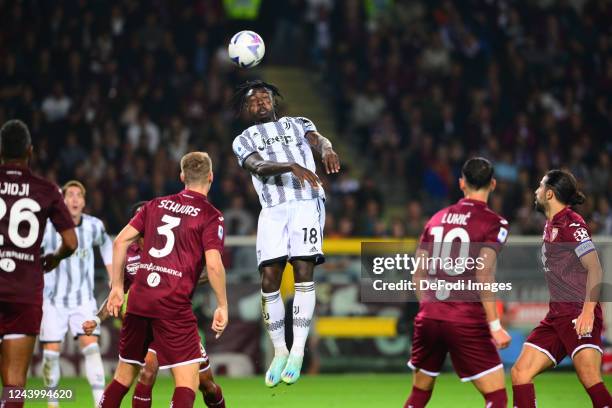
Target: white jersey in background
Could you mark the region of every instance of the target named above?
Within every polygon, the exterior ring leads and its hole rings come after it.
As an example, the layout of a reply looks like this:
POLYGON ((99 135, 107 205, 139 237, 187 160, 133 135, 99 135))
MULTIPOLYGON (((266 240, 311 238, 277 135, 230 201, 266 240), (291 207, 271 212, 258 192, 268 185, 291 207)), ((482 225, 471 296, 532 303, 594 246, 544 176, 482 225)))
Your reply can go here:
MULTIPOLYGON (((309 142, 305 137, 306 133, 317 130, 315 126, 309 119, 301 117, 282 117, 277 121, 254 125, 249 127, 234 139, 232 146, 240 166, 242 166, 246 158, 252 154, 257 153, 265 160, 276 162, 291 162, 296 163, 316 173, 316 166, 309 142)), ((285 202, 297 200, 325 199, 325 194, 323 188, 313 189, 307 181, 303 188, 298 180, 292 173, 288 172, 277 176, 265 177, 258 177, 252 174, 252 182, 258 194, 262 208, 272 207, 285 202)))
MULTIPOLYGON (((99 246, 104 265, 112 264, 112 241, 106 232, 101 219, 83 213, 80 224, 76 227, 76 233, 78 240, 78 248, 71 256, 61 261, 58 267, 45 275, 44 300, 61 307, 72 308, 80 306, 87 303, 94 298, 93 292, 94 288, 94 246, 99 246)), ((61 238, 51 223, 47 222, 42 244, 44 254, 54 252, 61 244, 61 238)))

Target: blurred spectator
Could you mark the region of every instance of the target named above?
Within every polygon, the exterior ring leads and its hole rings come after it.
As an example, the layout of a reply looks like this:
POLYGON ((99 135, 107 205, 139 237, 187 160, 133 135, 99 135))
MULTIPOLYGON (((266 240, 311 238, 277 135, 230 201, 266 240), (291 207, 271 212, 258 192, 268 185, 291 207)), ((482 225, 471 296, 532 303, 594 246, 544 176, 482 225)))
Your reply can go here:
POLYGON ((42 105, 42 110, 48 122, 55 122, 66 118, 72 105, 72 101, 64 92, 64 86, 58 82, 53 86, 53 92, 44 99, 42 105))
MULTIPOLYGON (((612 42, 604 1, 590 0, 563 7, 551 2, 517 4, 476 0, 468 7, 462 2, 393 1, 375 2, 318 0, 278 2, 264 0, 251 21, 270 46, 270 60, 304 67, 316 90, 329 101, 338 136, 333 142, 347 149, 341 175, 321 176, 329 192, 326 237, 419 235, 427 217, 461 194, 457 186, 461 164, 469 157, 482 154, 495 163, 499 185, 489 204, 509 219, 513 233, 540 234, 544 218, 533 209, 533 193, 546 169, 565 166, 574 172, 590 200, 579 209, 596 232, 610 234, 612 127, 612 42)), ((177 162, 190 149, 205 149, 213 156, 215 179, 210 195, 215 205, 231 215, 233 234, 252 234, 259 206, 247 172, 238 171, 229 142, 240 128, 229 103, 235 85, 258 72, 236 69, 227 58, 226 41, 238 28, 237 21, 226 18, 222 1, 124 2, 101 7, 96 2, 58 3, 45 8, 11 0, 3 7, 16 13, 0 13, 0 120, 19 117, 28 123, 37 146, 34 169, 61 184, 74 176, 85 180, 90 211, 104 220, 113 234, 127 222, 131 203, 180 190, 177 162)))
POLYGON ((255 220, 252 214, 245 209, 244 200, 243 196, 234 196, 231 201, 230 207, 223 212, 228 235, 251 235, 255 233, 255 220))

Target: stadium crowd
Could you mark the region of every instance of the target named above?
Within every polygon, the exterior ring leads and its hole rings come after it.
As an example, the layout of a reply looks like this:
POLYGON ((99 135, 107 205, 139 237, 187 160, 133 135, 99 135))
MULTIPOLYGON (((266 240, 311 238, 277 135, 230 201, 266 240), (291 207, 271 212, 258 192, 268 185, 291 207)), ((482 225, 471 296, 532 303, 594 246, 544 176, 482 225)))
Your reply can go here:
MULTIPOLYGON (((495 165, 499 192, 493 195, 490 207, 510 219, 513 233, 541 234, 544 218, 533 210, 533 192, 546 169, 561 166, 570 167, 590 199, 580 208, 596 234, 612 234, 612 175, 610 159, 612 152, 612 36, 609 23, 612 19, 612 4, 602 0, 588 0, 579 9, 561 1, 539 8, 538 2, 490 1, 375 1, 291 0, 277 9, 274 22, 266 12, 271 2, 263 1, 259 26, 271 52, 272 62, 305 64, 319 78, 316 83, 333 104, 341 138, 334 143, 353 145, 363 162, 347 164, 340 176, 322 177, 330 196, 326 229, 327 237, 418 235, 427 216, 460 195, 456 185, 460 163, 476 153, 490 158, 495 165), (393 190, 402 190, 406 204, 391 209, 385 198, 393 190)), ((252 73, 232 67, 225 54, 227 40, 241 24, 226 18, 221 0, 172 2, 117 1, 112 3, 75 1, 50 2, 32 1, 0 1, 0 123, 16 116, 30 125, 36 147, 35 170, 60 184, 75 177, 88 187, 88 211, 104 220, 112 234, 125 225, 133 202, 180 190, 177 160, 189 150, 204 149, 211 155, 216 173, 210 200, 224 212, 229 234, 254 234, 259 204, 246 173, 239 168, 231 151, 231 139, 243 129, 229 103, 235 86, 252 73)))

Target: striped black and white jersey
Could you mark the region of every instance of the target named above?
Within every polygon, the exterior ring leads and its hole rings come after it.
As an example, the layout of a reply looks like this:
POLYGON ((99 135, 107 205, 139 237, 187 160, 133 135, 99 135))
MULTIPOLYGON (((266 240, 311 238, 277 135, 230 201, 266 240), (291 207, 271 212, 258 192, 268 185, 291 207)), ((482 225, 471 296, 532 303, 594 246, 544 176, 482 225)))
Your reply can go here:
MULTIPOLYGON (((50 272, 45 274, 45 284, 43 297, 53 304, 70 308, 82 305, 86 301, 94 298, 93 292, 94 284, 94 246, 99 246, 104 264, 108 265, 112 263, 112 241, 106 232, 102 221, 94 216, 83 214, 80 223, 75 229, 78 240, 78 248, 71 256, 61 261, 57 268, 50 272)), ((50 222, 47 222, 42 244, 43 249, 45 254, 54 252, 61 246, 61 237, 50 222)))
MULTIPOLYGON (((315 126, 309 119, 301 117, 282 117, 277 121, 254 125, 246 129, 234 139, 232 147, 240 166, 242 166, 246 158, 255 153, 259 153, 264 160, 279 162, 294 162, 316 173, 316 167, 314 159, 309 143, 305 137, 306 133, 317 130, 315 126)), ((262 207, 267 208, 292 200, 303 200, 326 197, 323 188, 314 189, 307 181, 302 188, 298 179, 292 173, 288 172, 280 175, 268 177, 259 177, 252 174, 252 182, 258 194, 262 207)))

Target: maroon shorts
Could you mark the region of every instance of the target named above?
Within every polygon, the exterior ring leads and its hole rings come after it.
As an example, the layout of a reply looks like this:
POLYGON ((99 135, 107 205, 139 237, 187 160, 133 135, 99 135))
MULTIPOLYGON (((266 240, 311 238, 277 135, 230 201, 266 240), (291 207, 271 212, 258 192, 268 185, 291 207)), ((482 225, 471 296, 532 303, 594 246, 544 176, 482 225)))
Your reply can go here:
POLYGON ((414 370, 418 370, 427 375, 434 377, 439 375, 448 352, 454 368, 461 380, 465 382, 477 379, 503 367, 502 363, 487 324, 477 325, 471 325, 431 319, 418 316, 415 320, 411 357, 407 365, 414 370))
POLYGON ((7 339, 18 337, 25 335, 39 335, 43 311, 42 305, 0 301, 0 339, 4 338, 7 339))
POLYGON ((547 355, 555 365, 556 365, 568 355, 573 359, 574 355, 579 351, 585 348, 594 348, 603 354, 601 337, 602 329, 602 319, 595 318, 592 332, 588 337, 578 336, 574 328, 573 317, 568 316, 554 318, 546 317, 531 333, 524 344, 537 349, 547 355))
POLYGON ((200 338, 195 317, 186 319, 157 319, 126 313, 121 330, 119 345, 119 357, 122 361, 143 366, 150 345, 154 344, 158 360, 162 369, 193 363, 200 363, 204 361, 200 349, 200 338))
MULTIPOLYGON (((203 345, 200 342, 200 353, 203 360, 200 364, 199 372, 207 371, 210 367, 209 358, 203 345)), ((158 353, 157 352, 158 345, 157 347, 155 340, 150 345, 148 351, 154 353, 157 357, 158 353)), ((168 366, 168 362, 160 359, 158 355, 158 363, 161 366, 168 366)))

